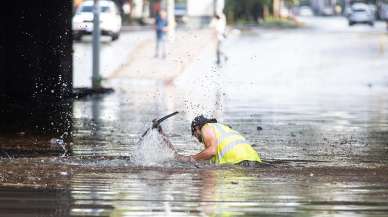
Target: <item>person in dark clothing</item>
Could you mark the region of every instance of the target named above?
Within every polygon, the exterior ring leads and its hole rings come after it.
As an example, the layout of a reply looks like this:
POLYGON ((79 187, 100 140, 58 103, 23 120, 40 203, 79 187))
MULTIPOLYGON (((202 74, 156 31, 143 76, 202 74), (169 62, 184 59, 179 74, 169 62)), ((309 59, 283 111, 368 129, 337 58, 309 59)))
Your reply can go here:
POLYGON ((154 28, 156 32, 156 44, 155 57, 159 57, 160 56, 160 52, 162 53, 162 57, 165 58, 166 56, 166 35, 168 31, 168 23, 166 18, 167 16, 166 12, 163 10, 161 10, 157 16, 155 22, 154 28))

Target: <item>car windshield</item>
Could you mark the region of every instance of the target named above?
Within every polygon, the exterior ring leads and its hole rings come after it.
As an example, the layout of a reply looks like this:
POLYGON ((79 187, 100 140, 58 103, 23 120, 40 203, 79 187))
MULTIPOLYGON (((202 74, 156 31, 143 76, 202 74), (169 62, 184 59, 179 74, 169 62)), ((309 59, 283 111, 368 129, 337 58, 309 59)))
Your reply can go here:
MULTIPOLYGON (((92 12, 93 10, 93 5, 86 5, 88 6, 83 6, 80 8, 80 12, 92 12)), ((100 11, 103 13, 107 13, 111 11, 111 8, 107 6, 100 6, 100 11)))

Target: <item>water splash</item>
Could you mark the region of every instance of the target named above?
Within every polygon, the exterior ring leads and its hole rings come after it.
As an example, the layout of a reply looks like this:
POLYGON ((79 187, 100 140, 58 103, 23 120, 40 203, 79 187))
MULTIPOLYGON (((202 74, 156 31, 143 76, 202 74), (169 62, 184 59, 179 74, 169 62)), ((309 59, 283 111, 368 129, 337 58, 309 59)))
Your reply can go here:
POLYGON ((135 165, 148 166, 159 166, 172 161, 174 158, 174 153, 167 145, 164 141, 160 133, 155 129, 153 129, 147 133, 141 141, 137 144, 134 152, 132 156, 131 160, 135 165))

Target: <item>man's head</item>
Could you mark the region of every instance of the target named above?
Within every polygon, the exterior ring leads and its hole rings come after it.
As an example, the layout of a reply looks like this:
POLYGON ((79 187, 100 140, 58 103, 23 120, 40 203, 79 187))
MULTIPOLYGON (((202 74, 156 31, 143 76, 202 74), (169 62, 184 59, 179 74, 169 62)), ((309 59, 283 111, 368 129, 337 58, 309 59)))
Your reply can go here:
POLYGON ((206 124, 209 123, 217 123, 217 120, 215 119, 209 119, 203 116, 204 115, 200 115, 196 117, 195 117, 192 122, 191 125, 191 129, 192 135, 196 137, 201 143, 202 141, 202 137, 200 132, 202 127, 206 124))

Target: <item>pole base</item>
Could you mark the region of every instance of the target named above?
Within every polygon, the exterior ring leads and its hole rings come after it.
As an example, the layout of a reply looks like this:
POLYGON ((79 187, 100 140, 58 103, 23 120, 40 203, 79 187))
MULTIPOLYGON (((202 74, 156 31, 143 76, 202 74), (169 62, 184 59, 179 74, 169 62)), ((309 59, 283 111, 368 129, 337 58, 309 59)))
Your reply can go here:
POLYGON ((81 98, 89 96, 96 95, 106 94, 113 93, 114 91, 114 89, 110 88, 105 88, 101 87, 99 88, 75 88, 73 89, 73 93, 72 97, 75 98, 81 98))

